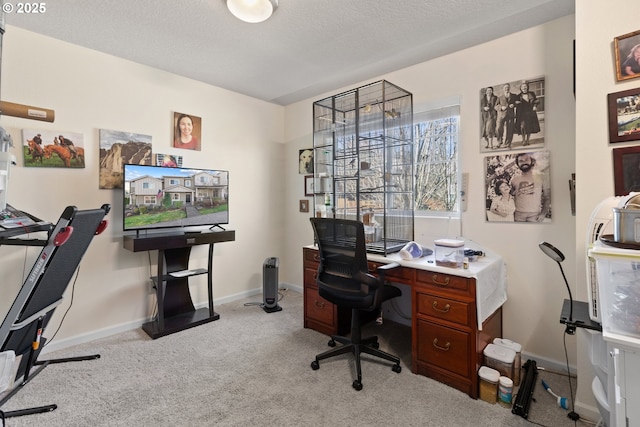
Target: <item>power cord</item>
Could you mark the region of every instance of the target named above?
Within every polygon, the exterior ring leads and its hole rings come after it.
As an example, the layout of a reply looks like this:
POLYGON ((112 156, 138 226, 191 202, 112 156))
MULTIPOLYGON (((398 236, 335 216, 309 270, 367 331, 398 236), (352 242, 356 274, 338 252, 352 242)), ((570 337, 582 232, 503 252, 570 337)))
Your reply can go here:
POLYGON ((567 347, 566 341, 567 331, 563 335, 563 341, 565 356, 568 377, 570 394, 571 406, 571 410, 567 415, 570 419, 574 421, 574 425, 578 426, 577 425, 577 421, 581 418, 575 411, 575 401, 571 379, 567 347))
POLYGON ((79 274, 80 266, 78 266, 74 280, 72 285, 72 289, 70 303, 65 312, 56 330, 49 340, 46 341, 45 345, 43 345, 43 349, 51 343, 61 328, 62 325, 73 304, 76 284, 79 274))
MULTIPOLYGON (((259 306, 260 308, 264 308, 264 303, 256 302, 248 302, 243 304, 245 306, 259 306)), ((288 291, 286 290, 288 289, 284 288, 280 290, 278 290, 279 299, 278 297, 278 302, 280 302, 284 297, 284 292, 288 291)))

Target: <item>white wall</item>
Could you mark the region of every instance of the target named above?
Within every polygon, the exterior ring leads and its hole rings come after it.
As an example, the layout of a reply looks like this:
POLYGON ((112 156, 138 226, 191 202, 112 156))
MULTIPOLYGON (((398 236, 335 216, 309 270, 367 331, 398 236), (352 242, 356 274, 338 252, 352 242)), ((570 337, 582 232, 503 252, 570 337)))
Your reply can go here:
MULTIPOLYGON (((564 362, 563 328, 558 322, 562 301, 567 295, 561 275, 555 264, 539 250, 538 243, 546 239, 565 252, 569 280, 575 290, 574 264, 575 218, 571 215, 567 181, 574 170, 574 149, 575 145, 572 47, 574 35, 573 15, 556 21, 382 76, 379 76, 413 93, 415 104, 433 104, 455 97, 461 98, 461 170, 470 174, 468 209, 462 216, 462 235, 502 255, 507 263, 508 275, 508 301, 504 307, 503 335, 520 343, 526 352, 536 357, 539 363, 547 360, 562 366, 564 362), (484 154, 479 153, 479 90, 486 85, 538 76, 546 76, 546 147, 551 153, 551 168, 553 221, 549 224, 499 224, 484 222, 484 154)), ((285 250, 288 262, 283 276, 289 281, 302 284, 301 246, 313 243, 307 215, 292 211, 299 199, 304 197, 302 180, 291 167, 287 177, 291 214, 287 222, 290 231, 290 243, 285 250)), ((288 159, 301 148, 312 146, 312 102, 325 95, 286 107, 288 159)), ((448 230, 428 226, 429 221, 417 220, 415 236, 419 243, 422 236, 439 235, 444 238, 448 230)), ((575 362, 575 345, 572 341, 569 346, 570 360, 575 362)), ((327 96, 350 88, 338 88, 327 96)))
MULTIPOLYGON (((9 203, 44 218, 54 220, 68 203, 87 209, 108 202, 113 204, 110 231, 94 240, 80 269, 74 305, 56 340, 81 339, 83 334, 108 332, 135 323, 148 316, 152 305, 148 290, 148 255, 124 252, 119 227, 121 204, 117 190, 98 190, 98 128, 137 132, 153 135, 154 150, 184 155, 186 165, 226 168, 231 171, 231 225, 237 232, 237 242, 217 245, 214 265, 215 295, 218 300, 260 288, 262 262, 266 256, 281 256, 280 281, 302 286, 302 247, 313 242, 307 214, 298 213, 298 200, 304 198, 303 179, 297 169, 297 150, 312 146, 312 101, 352 87, 344 88, 282 108, 176 76, 17 29, 9 26, 3 42, 2 75, 2 100, 56 109, 56 123, 48 124, 2 116, 1 124, 19 141, 19 130, 26 127, 83 132, 88 165, 84 170, 26 169, 20 163, 12 172, 9 203), (172 111, 184 111, 203 117, 204 150, 200 153, 170 149, 172 111)), ((548 240, 566 253, 565 271, 577 299, 585 300, 584 232, 590 213, 599 201, 613 194, 611 156, 607 136, 606 94, 638 86, 638 79, 616 84, 614 76, 612 38, 638 29, 633 0, 582 0, 576 2, 575 24, 572 16, 405 69, 380 76, 414 93, 414 103, 434 103, 458 95, 462 101, 462 169, 470 175, 468 210, 463 216, 463 235, 505 256, 509 277, 509 299, 504 308, 504 335, 523 344, 525 352, 560 364, 564 362, 562 326, 558 324, 560 305, 566 294, 558 269, 536 248, 539 241, 548 240), (483 221, 483 157, 478 148, 479 117, 477 111, 479 91, 484 85, 545 74, 548 93, 546 105, 546 149, 550 149, 554 215, 552 224, 489 224, 483 221), (578 178, 577 216, 570 215, 567 179, 574 170, 578 178), (572 45, 574 34, 577 41, 577 100, 572 94, 572 45)), ((1 272, 0 309, 17 289, 37 250, 0 247, 1 272)), ((580 336, 568 339, 570 362, 578 365, 578 409, 592 405, 583 344, 580 336)), ((416 221, 416 236, 435 233, 421 221, 416 221)), ((195 285, 198 303, 204 301, 204 283, 195 285)), ((205 254, 202 250, 196 257, 204 263, 205 254)))
MULTIPOLYGON (((226 169, 230 171, 230 225, 226 228, 236 230, 236 241, 216 245, 214 264, 214 299, 218 300, 262 290, 262 263, 267 256, 282 256, 284 227, 282 185, 284 164, 284 108, 124 60, 8 26, 3 42, 1 100, 55 109, 55 123, 40 122, 4 116, 0 124, 13 135, 18 165, 12 169, 8 200, 9 204, 55 223, 66 205, 76 205, 79 209, 96 208, 105 203, 111 203, 110 225, 105 233, 95 238, 82 263, 75 288, 74 303, 55 341, 62 344, 67 340, 81 340, 84 333, 93 337, 138 325, 152 314, 154 299, 149 292, 149 257, 155 267, 157 253, 132 253, 122 248, 122 190, 98 190, 99 129, 119 130, 151 135, 154 153, 171 153, 183 156, 184 166, 226 169), (23 168, 21 145, 23 128, 78 132, 84 134, 85 169, 23 168), (181 150, 170 147, 174 111, 189 113, 202 118, 202 151, 181 150)), ((2 282, 0 289, 0 309, 5 312, 40 250, 2 246, 0 250, 0 267, 2 282)), ((196 304, 206 302, 206 280, 200 275, 191 287, 196 304)), ((206 267, 207 248, 199 246, 192 251, 192 267, 206 267)), ((54 330, 71 298, 67 298, 57 311, 49 329, 54 330)))
MULTIPOLYGON (((595 207, 604 199, 614 195, 612 149, 627 146, 637 145, 637 142, 609 144, 607 98, 607 94, 640 87, 640 78, 617 83, 615 76, 615 59, 613 45, 614 38, 640 29, 637 17, 638 2, 634 0, 617 0, 606 2, 595 0, 579 0, 576 5, 576 138, 577 210, 575 250, 577 254, 576 275, 578 283, 586 283, 585 244, 587 226, 591 214, 595 207)), ((586 340, 579 334, 578 370, 585 373, 578 385, 578 397, 586 402, 589 397, 592 378, 586 375, 591 369, 586 350, 586 340)), ((587 296, 586 287, 579 287, 576 298, 586 300, 587 296)))

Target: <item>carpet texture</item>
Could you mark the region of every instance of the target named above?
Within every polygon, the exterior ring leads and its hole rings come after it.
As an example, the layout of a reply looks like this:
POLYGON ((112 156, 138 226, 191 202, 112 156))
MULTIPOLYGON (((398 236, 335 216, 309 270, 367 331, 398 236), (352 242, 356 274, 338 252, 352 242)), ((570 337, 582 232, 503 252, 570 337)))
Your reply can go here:
MULTIPOLYGON (((538 382, 528 421, 500 405, 472 399, 465 394, 438 382, 411 372, 410 328, 389 321, 382 325, 368 324, 363 332, 379 334, 381 349, 401 356, 402 373, 393 373, 390 364, 363 356, 363 391, 355 391, 351 385, 354 378, 352 357, 346 355, 320 362, 320 370, 314 371, 309 367, 316 354, 327 349, 328 338, 323 334, 303 328, 303 296, 298 292, 284 291, 280 303, 284 310, 274 313, 266 313, 248 299, 216 306, 220 320, 154 340, 138 329, 45 355, 42 359, 100 353, 99 360, 49 365, 0 409, 6 411, 55 403, 59 407, 53 412, 7 419, 7 427, 31 426, 64 427, 109 426, 243 426, 264 424, 282 426, 365 426, 384 425, 407 426, 531 426, 531 422, 551 427, 574 426, 573 422, 538 382)), ((556 393, 568 397, 568 382, 565 376, 540 371, 539 380, 544 379, 556 393)))

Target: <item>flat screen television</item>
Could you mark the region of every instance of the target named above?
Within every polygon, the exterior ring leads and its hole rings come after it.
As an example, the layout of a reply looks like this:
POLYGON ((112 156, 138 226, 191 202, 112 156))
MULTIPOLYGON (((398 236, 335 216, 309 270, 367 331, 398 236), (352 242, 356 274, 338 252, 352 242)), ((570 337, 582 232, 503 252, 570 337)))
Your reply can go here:
POLYGON ((180 167, 174 168, 146 165, 125 164, 123 172, 123 231, 134 231, 170 228, 200 227, 205 226, 214 227, 229 223, 229 171, 180 167))

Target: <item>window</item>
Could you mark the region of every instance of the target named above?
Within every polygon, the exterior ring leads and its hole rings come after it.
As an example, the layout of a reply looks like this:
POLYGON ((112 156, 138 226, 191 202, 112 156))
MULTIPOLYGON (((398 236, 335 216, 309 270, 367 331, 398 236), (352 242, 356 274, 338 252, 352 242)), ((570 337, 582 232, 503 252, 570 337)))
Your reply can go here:
POLYGON ((414 114, 415 164, 415 213, 419 216, 427 216, 435 214, 441 214, 449 216, 459 216, 460 189, 459 185, 460 177, 458 164, 459 132, 459 104, 453 106, 435 109, 414 114))

